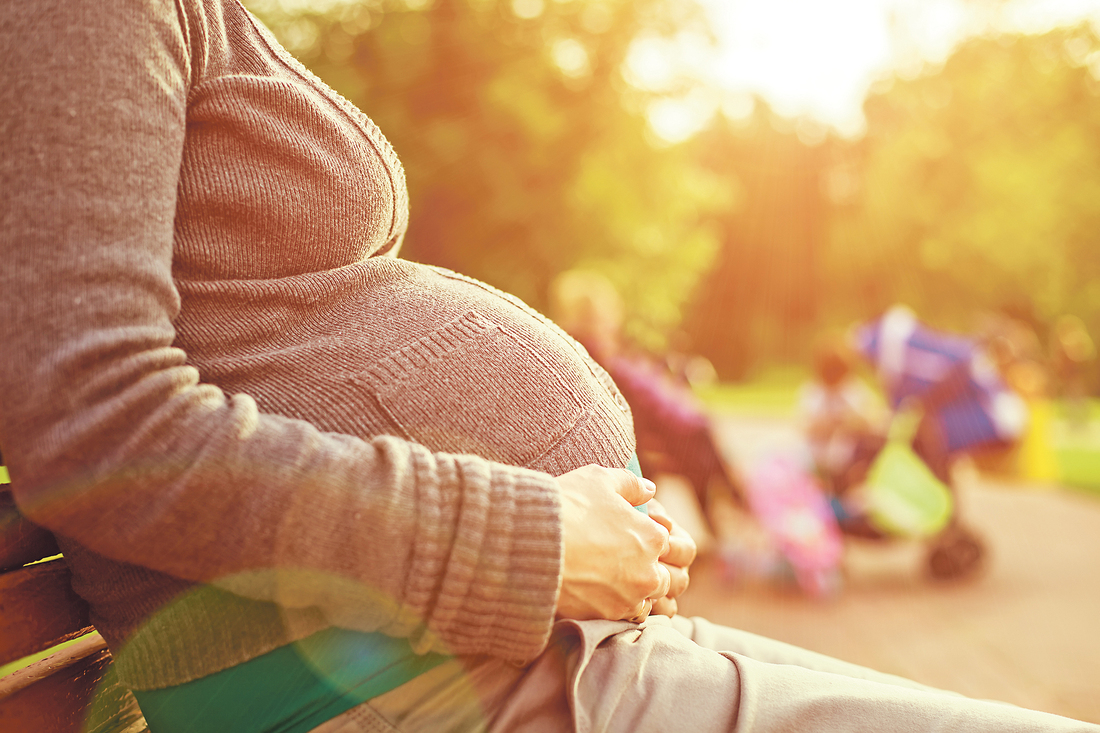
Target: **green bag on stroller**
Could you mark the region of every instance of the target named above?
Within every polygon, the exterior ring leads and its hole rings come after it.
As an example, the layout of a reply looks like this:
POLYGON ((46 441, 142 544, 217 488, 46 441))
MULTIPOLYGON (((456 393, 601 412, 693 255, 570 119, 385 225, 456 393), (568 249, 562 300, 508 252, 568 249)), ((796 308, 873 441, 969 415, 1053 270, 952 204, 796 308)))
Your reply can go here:
POLYGON ((951 518, 954 507, 952 492, 915 453, 910 444, 921 416, 920 409, 900 409, 891 422, 886 445, 875 459, 869 470, 866 485, 867 517, 877 529, 890 534, 913 538, 923 538, 935 535, 942 531, 951 518))

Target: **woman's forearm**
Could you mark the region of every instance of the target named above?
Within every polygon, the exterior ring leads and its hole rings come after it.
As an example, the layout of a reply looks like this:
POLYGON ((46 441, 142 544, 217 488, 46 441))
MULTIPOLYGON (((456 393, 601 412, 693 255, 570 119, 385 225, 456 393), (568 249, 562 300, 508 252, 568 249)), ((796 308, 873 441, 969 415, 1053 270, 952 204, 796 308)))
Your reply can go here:
POLYGON ((205 383, 173 342, 179 298, 171 276, 179 167, 186 143, 188 99, 204 59, 196 26, 211 18, 180 18, 176 2, 58 3, 5 6, 0 45, 15 55, 0 66, 0 101, 6 145, 0 164, 5 199, 0 238, 4 262, 0 272, 0 436, 19 506, 31 519, 110 558, 288 605, 317 605, 338 625, 408 634, 420 627, 425 646, 436 636, 451 650, 523 658, 537 651, 548 633, 561 565, 558 487, 549 476, 472 458, 439 455, 392 437, 371 441, 319 431, 308 423, 261 412, 247 395, 228 395, 205 383))

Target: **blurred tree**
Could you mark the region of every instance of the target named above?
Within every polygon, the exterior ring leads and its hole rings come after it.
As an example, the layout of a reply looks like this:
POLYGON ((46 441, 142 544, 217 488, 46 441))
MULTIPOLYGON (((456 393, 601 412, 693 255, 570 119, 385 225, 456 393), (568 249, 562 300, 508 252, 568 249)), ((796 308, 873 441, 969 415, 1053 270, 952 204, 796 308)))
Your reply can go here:
POLYGON ((558 272, 580 265, 602 271, 622 290, 627 310, 627 331, 653 346, 680 320, 680 307, 716 250, 716 234, 705 224, 706 213, 729 205, 729 190, 724 180, 693 164, 683 147, 656 144, 643 115, 648 93, 624 82, 623 66, 633 42, 644 35, 671 35, 702 22, 693 0, 374 0, 313 2, 306 6, 286 0, 252 0, 248 3, 304 64, 363 109, 391 140, 405 166, 413 211, 403 256, 456 269, 510 291, 538 307, 545 307, 548 284, 558 272))
POLYGON ((803 361, 809 357, 810 333, 817 324, 821 293, 821 261, 826 219, 822 180, 834 142, 822 127, 809 120, 786 120, 775 115, 763 100, 756 99, 751 116, 733 120, 721 115, 692 142, 694 155, 703 164, 735 181, 740 189, 741 207, 720 214, 721 250, 714 267, 695 294, 685 326, 696 349, 711 360, 721 377, 736 380, 749 376, 754 366, 777 361, 803 361))
POLYGON ((975 38, 962 45, 942 66, 911 79, 895 78, 866 100, 867 136, 849 148, 830 173, 835 179, 833 228, 825 279, 833 317, 864 317, 895 300, 906 301, 927 318, 958 329, 968 328, 976 311, 998 309, 1046 324, 1065 312, 1082 316, 1093 333, 1100 333, 1100 180, 1100 43, 1089 25, 1037 35, 1007 35, 975 38))
POLYGON ((859 141, 839 141, 809 120, 781 120, 758 99, 753 113, 733 120, 721 117, 691 142, 671 146, 656 139, 643 114, 659 96, 685 97, 685 83, 651 91, 623 72, 637 42, 699 29, 703 17, 689 0, 255 0, 249 4, 304 63, 367 112, 390 138, 406 166, 413 209, 404 256, 466 272, 545 308, 548 285, 559 272, 579 266, 605 273, 624 295, 627 334, 654 348, 680 323, 725 378, 740 378, 764 362, 803 360, 815 329, 875 315, 895 300, 909 302, 924 318, 944 327, 966 329, 977 311, 997 308, 1042 325, 1062 313, 1078 314, 1093 334, 1100 334, 1100 258, 1093 255, 1100 226, 1100 42, 1088 27, 1038 34, 977 37, 961 46, 941 67, 883 83, 866 101, 867 135, 859 141))
POLYGON ((867 134, 858 141, 844 141, 811 129, 812 122, 779 119, 758 99, 752 115, 735 120, 720 118, 693 142, 697 160, 741 182, 743 205, 717 219, 723 240, 716 265, 698 291, 686 325, 698 349, 712 359, 723 378, 741 378, 761 364, 804 359, 813 331, 875 316, 895 301, 907 302, 929 321, 961 331, 972 328, 979 312, 996 310, 1041 328, 1064 312, 1080 315, 1094 335, 1100 330, 1100 187, 1100 41, 1088 25, 1040 34, 977 37, 960 46, 943 65, 911 78, 895 76, 866 100, 867 134))

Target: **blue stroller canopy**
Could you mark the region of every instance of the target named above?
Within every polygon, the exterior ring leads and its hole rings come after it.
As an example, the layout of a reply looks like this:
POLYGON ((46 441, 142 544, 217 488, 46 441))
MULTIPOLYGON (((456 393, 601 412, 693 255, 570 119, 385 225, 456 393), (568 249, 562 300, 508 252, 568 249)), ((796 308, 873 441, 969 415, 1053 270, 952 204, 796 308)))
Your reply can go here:
POLYGON ((881 317, 857 328, 854 335, 855 348, 875 367, 890 406, 896 410, 904 401, 915 398, 923 405, 929 419, 937 421, 949 452, 965 451, 983 444, 1016 439, 1022 435, 1027 421, 1027 409, 1022 400, 1009 389, 977 340, 960 335, 935 330, 919 322, 911 310, 899 306, 889 310, 881 317))

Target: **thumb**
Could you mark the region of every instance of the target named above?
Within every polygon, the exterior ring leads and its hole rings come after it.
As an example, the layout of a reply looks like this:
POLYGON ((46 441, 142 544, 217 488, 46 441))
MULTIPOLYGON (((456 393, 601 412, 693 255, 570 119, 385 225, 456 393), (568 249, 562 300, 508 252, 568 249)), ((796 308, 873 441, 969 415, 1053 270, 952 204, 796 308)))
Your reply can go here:
POLYGON ((656 486, 652 481, 637 476, 626 470, 620 470, 621 480, 616 482, 615 490, 633 506, 639 506, 651 500, 655 493, 656 486))

